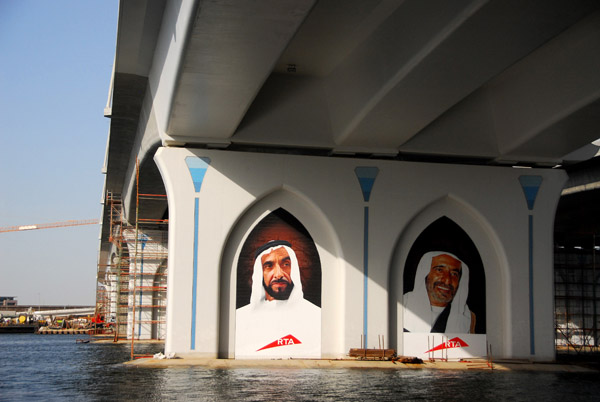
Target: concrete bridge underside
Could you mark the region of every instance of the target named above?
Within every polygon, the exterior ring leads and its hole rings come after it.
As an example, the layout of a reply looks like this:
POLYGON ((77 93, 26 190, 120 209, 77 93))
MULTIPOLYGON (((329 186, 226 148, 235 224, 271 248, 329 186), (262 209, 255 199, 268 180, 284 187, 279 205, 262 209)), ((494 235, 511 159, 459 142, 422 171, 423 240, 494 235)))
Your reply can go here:
MULTIPOLYGON (((487 339, 497 346, 499 356, 552 360, 552 283, 543 278, 552 271, 552 227, 557 200, 567 177, 564 168, 596 156, 600 129, 600 4, 594 1, 499 1, 344 0, 180 1, 121 0, 114 72, 106 115, 111 121, 105 168, 107 193, 122 195, 124 219, 133 225, 136 215, 151 219, 169 219, 168 261, 167 350, 182 354, 234 357, 236 272, 241 243, 268 212, 283 208, 299 219, 314 239, 322 262, 322 330, 335 335, 321 343, 322 356, 341 356, 368 331, 371 348, 380 333, 395 347, 402 350, 402 270, 414 243, 437 218, 448 217, 473 240, 485 267, 485 310, 487 339), (373 168, 372 199, 362 198, 355 168, 373 168), (205 162, 206 177, 200 191, 192 186, 190 160, 205 162), (539 181, 536 203, 530 205, 524 197, 524 175, 539 181), (210 270, 202 280, 194 276, 194 261, 210 270), (169 198, 137 201, 136 194, 166 194, 169 198), (201 244, 202 234, 194 235, 194 221, 211 234, 201 244), (211 207, 194 215, 193 199, 211 207), (372 214, 368 233, 364 227, 363 208, 372 214), (205 329, 193 331, 194 319, 202 320, 205 329), (364 311, 357 317, 347 317, 353 311, 364 311)), ((105 202, 100 261, 114 260, 109 203, 105 202)), ((167 264, 157 260, 154 269, 167 264)))

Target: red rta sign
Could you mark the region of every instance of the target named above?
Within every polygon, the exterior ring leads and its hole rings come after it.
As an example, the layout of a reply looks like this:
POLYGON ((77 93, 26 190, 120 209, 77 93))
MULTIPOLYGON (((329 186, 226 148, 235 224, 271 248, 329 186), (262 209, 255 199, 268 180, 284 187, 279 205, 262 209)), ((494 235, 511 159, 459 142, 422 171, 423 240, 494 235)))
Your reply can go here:
POLYGON ((468 347, 469 345, 464 341, 458 337, 456 337, 442 343, 439 345, 425 352, 426 353, 446 349, 457 348, 468 347))
POLYGON ((257 350, 258 351, 277 347, 286 346, 297 344, 301 344, 301 343, 297 338, 290 334, 290 335, 285 336, 274 341, 257 350))

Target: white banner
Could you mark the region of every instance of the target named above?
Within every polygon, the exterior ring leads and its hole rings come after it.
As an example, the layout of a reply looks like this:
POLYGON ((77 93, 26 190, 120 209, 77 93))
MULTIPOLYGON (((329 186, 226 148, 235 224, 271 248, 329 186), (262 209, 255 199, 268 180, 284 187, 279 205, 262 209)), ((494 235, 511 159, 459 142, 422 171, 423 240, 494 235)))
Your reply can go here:
POLYGON ((456 360, 468 358, 481 358, 487 356, 486 335, 484 334, 420 333, 403 333, 403 356, 417 357, 424 360, 435 359, 443 359, 456 360))

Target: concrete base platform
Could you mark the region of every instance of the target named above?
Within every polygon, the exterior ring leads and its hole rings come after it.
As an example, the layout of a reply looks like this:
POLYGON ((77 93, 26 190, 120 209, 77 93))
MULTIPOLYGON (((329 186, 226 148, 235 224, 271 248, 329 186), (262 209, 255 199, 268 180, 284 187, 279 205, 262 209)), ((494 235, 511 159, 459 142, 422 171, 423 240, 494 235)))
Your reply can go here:
POLYGON ((455 370, 501 370, 506 371, 510 370, 533 371, 562 372, 594 372, 595 370, 580 366, 548 363, 534 363, 521 361, 494 363, 490 366, 485 360, 457 361, 450 362, 438 361, 419 364, 410 364, 388 361, 371 361, 350 359, 346 360, 321 360, 299 359, 277 360, 247 360, 191 358, 158 359, 152 358, 128 361, 124 364, 145 367, 185 367, 198 366, 208 368, 272 368, 313 369, 317 368, 328 369, 353 368, 360 369, 432 369, 455 370))

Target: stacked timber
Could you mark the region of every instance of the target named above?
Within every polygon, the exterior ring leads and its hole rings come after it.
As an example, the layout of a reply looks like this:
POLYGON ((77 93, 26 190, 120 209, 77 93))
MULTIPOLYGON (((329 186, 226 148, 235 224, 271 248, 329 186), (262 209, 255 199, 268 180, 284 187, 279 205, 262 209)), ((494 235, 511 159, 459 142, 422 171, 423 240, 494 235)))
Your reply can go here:
POLYGON ((352 357, 364 360, 389 360, 395 357, 396 353, 394 349, 369 349, 355 348, 351 348, 349 352, 349 356, 352 357))

